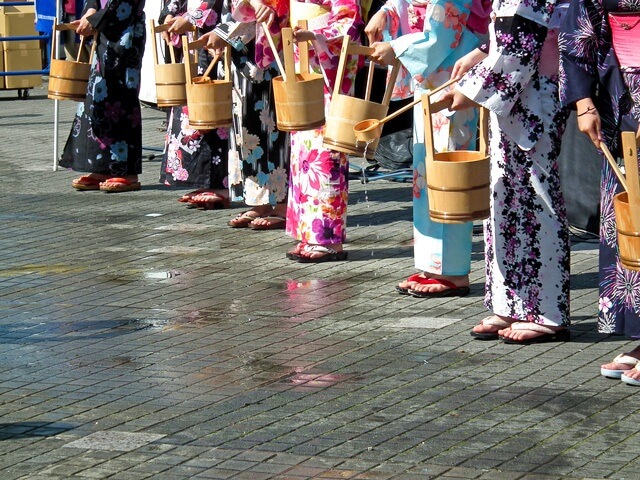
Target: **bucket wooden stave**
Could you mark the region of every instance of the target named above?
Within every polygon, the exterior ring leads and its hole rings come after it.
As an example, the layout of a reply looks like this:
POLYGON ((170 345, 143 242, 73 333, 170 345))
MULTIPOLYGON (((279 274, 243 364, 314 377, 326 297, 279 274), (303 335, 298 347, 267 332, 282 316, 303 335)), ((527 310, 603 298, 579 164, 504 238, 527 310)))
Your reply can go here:
POLYGON ((345 73, 347 58, 351 55, 358 55, 370 57, 374 50, 370 47, 350 44, 349 37, 345 36, 342 46, 335 85, 327 117, 323 145, 327 148, 358 156, 365 156, 369 159, 374 159, 379 138, 369 142, 358 141, 354 131, 354 126, 361 121, 369 119, 375 119, 379 120, 385 117, 388 111, 394 84, 400 67, 400 62, 396 61, 393 66, 382 103, 374 102, 370 100, 375 62, 370 58, 365 95, 364 99, 350 96, 339 93, 345 73))
MULTIPOLYGON (((80 62, 81 55, 84 50, 85 36, 82 37, 76 60, 63 60, 55 58, 59 50, 58 37, 54 32, 52 42, 48 88, 47 96, 51 99, 64 100, 83 101, 86 97, 88 80, 90 75, 91 67, 91 61, 95 52, 96 44, 95 36, 92 46, 88 62, 80 62)), ((52 32, 71 30, 75 30, 74 26, 70 24, 58 24, 55 18, 52 32)))
POLYGON ((435 152, 431 115, 448 106, 442 103, 430 103, 430 92, 422 95, 425 130, 426 168, 427 191, 430 219, 440 223, 463 223, 487 218, 490 214, 490 158, 488 152, 488 112, 482 108, 480 114, 480 147, 478 151, 461 150, 448 152, 435 152))
POLYGON ((618 253, 621 265, 628 270, 640 271, 640 175, 638 165, 638 139, 635 132, 627 131, 621 133, 623 158, 625 167, 626 178, 618 166, 616 161, 606 145, 601 142, 601 149, 612 170, 615 174, 623 187, 624 191, 613 196, 613 200, 617 235, 618 253))
MULTIPOLYGON (((187 104, 189 119, 189 125, 198 129, 205 130, 231 126, 232 122, 232 85, 230 69, 231 58, 230 53, 230 47, 226 47, 224 58, 224 79, 212 79, 200 76, 192 77, 192 66, 189 61, 184 63, 185 75, 188 80, 186 84, 187 104)), ((186 37, 183 37, 184 58, 188 58, 190 49, 194 47, 194 43, 189 43, 186 37)), ((218 57, 211 62, 216 63, 218 57)))
MULTIPOLYGON (((311 72, 309 66, 309 47, 308 42, 302 42, 298 44, 300 61, 300 72, 296 73, 293 48, 293 34, 291 28, 283 28, 282 33, 285 74, 272 79, 276 117, 276 127, 282 131, 296 131, 311 130, 325 125, 324 86, 324 76, 311 72)), ((306 29, 306 21, 300 21, 302 28, 306 29)), ((265 28, 265 34, 270 35, 267 28, 265 28)))
POLYGON ((614 195, 614 207, 619 255, 622 266, 628 269, 636 271, 640 271, 640 232, 634 226, 632 218, 631 207, 629 200, 629 196, 627 192, 622 192, 614 195))

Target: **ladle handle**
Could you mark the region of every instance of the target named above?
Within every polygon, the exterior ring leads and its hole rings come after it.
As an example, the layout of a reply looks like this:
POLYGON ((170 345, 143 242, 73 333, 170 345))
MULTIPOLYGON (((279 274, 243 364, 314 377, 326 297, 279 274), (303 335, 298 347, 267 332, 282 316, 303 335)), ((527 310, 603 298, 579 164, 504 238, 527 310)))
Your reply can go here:
POLYGON ((221 57, 220 54, 216 54, 216 55, 211 62, 207 68, 203 75, 203 78, 209 78, 209 74, 213 68, 215 64, 219 61, 220 57, 221 57))
POLYGON ((269 30, 269 26, 263 22, 262 25, 265 35, 271 48, 276 62, 280 71, 283 81, 287 82, 286 81, 286 72, 279 55, 279 53, 276 47, 273 39, 269 30))
POLYGON ((608 148, 604 142, 600 142, 600 147, 605 157, 609 163, 615 174, 622 186, 624 190, 628 192, 628 187, 624 176, 613 157, 608 148))
MULTIPOLYGON (((379 120, 379 124, 383 124, 391 120, 404 113, 418 104, 421 103, 421 99, 417 99, 402 107, 396 111, 389 115, 379 120)), ((452 100, 448 99, 432 103, 432 112, 436 112, 442 110, 451 106, 452 100)), ((449 86, 457 81, 457 79, 452 79, 439 86, 428 93, 429 97, 435 93, 436 93, 449 86)))

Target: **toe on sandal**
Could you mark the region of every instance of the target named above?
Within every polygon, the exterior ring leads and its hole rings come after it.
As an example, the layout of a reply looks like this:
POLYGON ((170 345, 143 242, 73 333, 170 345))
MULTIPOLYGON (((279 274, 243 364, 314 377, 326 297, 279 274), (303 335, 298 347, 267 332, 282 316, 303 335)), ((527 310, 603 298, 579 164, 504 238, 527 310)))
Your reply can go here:
POLYGON ((269 223, 264 224, 257 224, 253 221, 249 224, 249 228, 253 230, 265 230, 284 229, 286 226, 286 219, 284 216, 271 214, 270 215, 260 216, 259 218, 269 223))
POLYGON ((212 210, 228 208, 230 204, 230 200, 226 197, 222 195, 215 193, 210 192, 207 192, 196 195, 189 200, 189 204, 198 208, 202 210, 212 210))
MULTIPOLYGON (((417 273, 408 277, 404 282, 415 282, 420 284, 424 284, 427 279, 423 273, 417 273)), ((402 295, 410 295, 409 288, 403 287, 396 285, 396 291, 402 295)))
POLYGON ((141 182, 132 182, 125 178, 121 177, 114 177, 116 178, 111 178, 105 181, 101 182, 99 187, 101 191, 104 191, 108 193, 115 193, 133 191, 137 191, 141 189, 141 182))
POLYGON ((181 203, 189 203, 192 198, 198 195, 209 191, 203 187, 202 189, 198 189, 185 194, 178 198, 177 201, 181 203))
POLYGON ((621 381, 629 385, 636 386, 640 386, 640 380, 639 380, 629 377, 628 377, 625 373, 621 374, 621 381))
POLYGON ((74 189, 82 191, 99 190, 101 181, 89 175, 84 175, 78 178, 77 178, 72 181, 72 186, 74 189))
POLYGON ((311 257, 301 254, 297 255, 292 253, 291 255, 292 259, 300 263, 320 263, 336 261, 342 261, 347 259, 347 252, 343 251, 338 251, 332 248, 321 245, 310 245, 308 244, 303 247, 303 251, 307 253, 320 253, 323 255, 316 257, 311 257))
POLYGON ((542 334, 526 340, 517 340, 502 336, 498 336, 504 343, 511 344, 530 345, 530 344, 554 342, 566 342, 570 340, 570 331, 566 328, 559 330, 555 330, 543 325, 530 322, 516 322, 511 324, 509 328, 516 331, 528 331, 540 333, 542 334))
POLYGON ((235 217, 233 219, 229 220, 228 225, 233 228, 247 228, 251 222, 259 217, 258 213, 251 214, 250 211, 245 211, 240 213, 235 217))
POLYGON ((476 332, 472 330, 470 333, 470 335, 479 340, 497 340, 499 337, 498 330, 510 327, 511 323, 504 320, 496 315, 492 315, 486 317, 481 320, 480 325, 486 326, 499 327, 495 332, 476 332))
POLYGON ((630 366, 630 369, 608 369, 601 365, 601 375, 608 378, 621 379, 621 376, 626 372, 634 368, 640 361, 639 359, 630 356, 626 354, 621 354, 616 356, 611 363, 617 363, 630 366))

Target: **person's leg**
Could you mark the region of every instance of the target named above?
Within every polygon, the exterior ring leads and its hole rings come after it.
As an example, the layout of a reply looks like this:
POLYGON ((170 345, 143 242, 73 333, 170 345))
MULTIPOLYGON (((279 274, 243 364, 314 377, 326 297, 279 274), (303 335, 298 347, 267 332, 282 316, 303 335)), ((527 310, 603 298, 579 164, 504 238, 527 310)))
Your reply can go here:
MULTIPOLYGON (((414 141, 413 158, 414 178, 413 201, 414 245, 415 266, 424 273, 412 276, 396 287, 403 294, 403 290, 416 296, 466 295, 468 291, 472 244, 472 223, 458 224, 445 224, 432 221, 429 215, 425 154, 423 114, 421 104, 414 107, 414 141)), ((470 116, 461 122, 455 115, 452 119, 438 117, 440 126, 439 130, 434 133, 434 140, 439 150, 468 148, 475 131, 475 116, 470 116)))
POLYGON ((535 341, 568 340, 569 310, 569 232, 557 163, 567 112, 558 105, 555 85, 541 80, 541 97, 546 113, 544 131, 532 150, 524 151, 503 132, 491 136, 492 173, 491 221, 487 223, 485 231, 485 248, 487 267, 487 290, 485 305, 495 314, 515 320, 511 327, 499 331, 500 338, 509 343, 523 343, 535 341))

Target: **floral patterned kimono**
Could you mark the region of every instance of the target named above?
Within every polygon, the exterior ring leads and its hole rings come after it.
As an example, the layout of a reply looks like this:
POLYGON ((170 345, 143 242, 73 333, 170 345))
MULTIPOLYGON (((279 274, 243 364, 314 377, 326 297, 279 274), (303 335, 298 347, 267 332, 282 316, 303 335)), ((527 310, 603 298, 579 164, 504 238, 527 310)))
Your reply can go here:
POLYGON ((72 128, 60 160, 60 165, 78 171, 121 177, 140 174, 142 170, 142 134, 140 104, 138 99, 141 65, 145 43, 144 0, 112 0, 102 10, 98 0, 88 0, 85 9, 93 8, 98 11, 87 19, 99 33, 96 54, 93 60, 85 101, 79 104, 72 128))
MULTIPOLYGON (((290 150, 289 137, 287 133, 278 131, 275 126, 275 112, 270 79, 280 74, 274 66, 274 56, 261 25, 256 25, 254 39, 245 45, 243 50, 232 49, 232 58, 234 70, 234 135, 230 138, 229 167, 229 180, 234 196, 244 197, 244 201, 248 206, 273 205, 286 201, 290 150)), ((277 17, 269 28, 277 49, 280 49, 281 38, 280 31, 288 22, 289 0, 265 0, 265 4, 271 6, 276 13, 277 17)), ((231 0, 231 17, 235 22, 255 22, 255 15, 247 0, 231 0)))
MULTIPOLYGON (((312 130, 291 133, 291 166, 286 228, 288 234, 295 239, 304 243, 317 245, 342 243, 347 239, 345 229, 348 194, 348 159, 347 154, 326 149, 322 145, 325 126, 312 130)), ((310 51, 310 69, 316 73, 324 73, 326 80, 324 92, 326 115, 328 111, 332 92, 327 85, 335 86, 335 81, 343 36, 348 35, 353 42, 359 42, 362 23, 359 13, 359 0, 309 0, 305 2, 325 7, 329 12, 315 29, 312 22, 309 27, 317 36, 310 51)), ((346 71, 351 73, 341 83, 342 94, 353 95, 357 58, 353 57, 347 64, 346 71)))
MULTIPOLYGON (((202 187, 212 189, 228 189, 228 146, 229 128, 221 128, 210 130, 198 130, 189 126, 188 107, 184 105, 172 107, 169 112, 166 139, 166 146, 161 169, 160 181, 167 185, 176 186, 202 187)), ((169 0, 162 13, 162 17, 169 15, 175 16, 186 15, 196 26, 200 35, 209 31, 220 21, 223 0, 169 0)), ((212 58, 205 48, 199 51, 198 73, 203 74, 212 58)), ((176 41, 174 47, 181 47, 181 41, 176 41)))
MULTIPOLYGON (((475 48, 480 41, 466 26, 471 7, 471 0, 436 0, 431 2, 423 0, 388 0, 381 10, 387 12, 387 37, 402 66, 393 94, 394 99, 408 98, 413 92, 418 99, 424 90, 431 90, 449 80, 452 68, 458 59, 475 48)), ((414 252, 416 268, 430 273, 451 276, 468 274, 470 269, 472 223, 454 225, 434 222, 430 220, 426 186, 426 172, 423 113, 421 105, 414 108, 413 190, 414 252)), ((477 118, 473 110, 456 112, 451 118, 439 113, 434 115, 434 140, 438 151, 470 148, 474 146, 477 118)))
MULTIPOLYGON (((621 68, 612 46, 610 28, 607 19, 607 12, 640 11, 640 4, 626 0, 573 0, 560 34, 561 66, 561 99, 567 105, 583 98, 592 97, 601 117, 604 141, 613 152, 619 151, 620 131, 637 131, 640 120, 640 69, 631 67, 621 68), (594 95, 597 87, 602 94, 594 95)), ((600 293, 598 331, 602 333, 622 334, 636 339, 640 338, 640 273, 623 268, 620 262, 616 239, 616 226, 613 205, 613 196, 622 188, 607 161, 603 157, 601 180, 599 270, 600 280, 600 293)))
POLYGON ((486 288, 485 305, 497 315, 553 326, 569 325, 569 235, 557 164, 561 139, 568 113, 560 104, 558 94, 557 16, 553 16, 555 0, 510 1, 497 4, 488 56, 465 75, 458 87, 463 94, 490 110, 491 197, 491 218, 485 221, 486 288))

